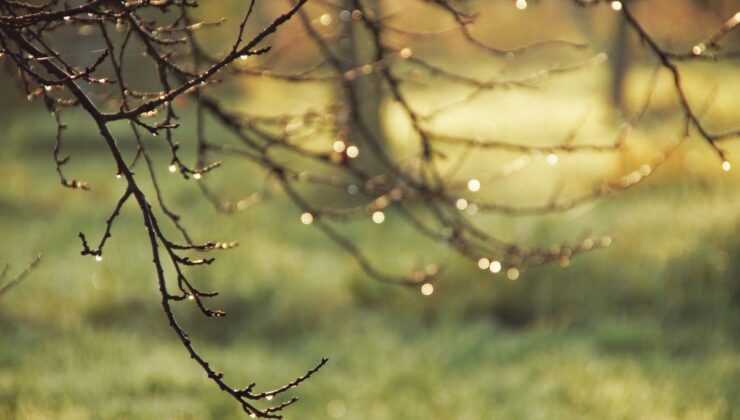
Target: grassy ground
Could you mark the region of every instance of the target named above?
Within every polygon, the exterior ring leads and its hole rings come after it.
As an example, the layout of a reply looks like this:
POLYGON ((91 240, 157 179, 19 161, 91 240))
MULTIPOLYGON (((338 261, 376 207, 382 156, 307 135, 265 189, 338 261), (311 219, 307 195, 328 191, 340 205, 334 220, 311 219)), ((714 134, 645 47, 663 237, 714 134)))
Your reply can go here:
MULTIPOLYGON (((265 389, 280 385, 326 356, 332 360, 322 372, 295 392, 302 400, 288 411, 290 418, 401 419, 573 419, 727 419, 740 418, 740 266, 738 170, 720 176, 717 162, 698 141, 684 147, 654 179, 614 198, 560 215, 540 219, 490 220, 488 226, 510 235, 541 242, 576 237, 587 230, 614 236, 614 246, 576 258, 568 269, 549 266, 528 271, 516 282, 489 275, 405 232, 391 214, 381 227, 367 221, 349 224, 345 229, 388 265, 411 266, 436 256, 447 269, 433 296, 425 297, 415 291, 379 285, 366 278, 352 259, 323 238, 317 230, 298 224, 298 211, 290 207, 279 193, 251 210, 217 218, 194 186, 166 176, 166 157, 157 155, 169 199, 199 239, 240 240, 241 247, 222 254, 213 268, 192 272, 199 285, 222 292, 217 301, 230 315, 222 320, 204 320, 187 304, 177 310, 200 348, 233 384, 256 382, 265 389)), ((38 252, 46 254, 42 265, 20 286, 0 300, 0 419, 240 419, 238 407, 214 388, 188 358, 161 315, 148 247, 135 207, 125 207, 102 262, 79 256, 78 231, 96 238, 121 186, 115 183, 109 157, 87 144, 99 144, 91 133, 72 131, 70 171, 95 186, 89 194, 60 188, 47 149, 52 127, 30 122, 42 117, 31 113, 22 119, 3 118, 3 153, 0 157, 0 258, 18 270, 38 252)), ((249 194, 263 180, 250 171, 215 181, 232 197, 249 194)), ((584 161, 562 159, 563 168, 578 168, 584 161)), ((539 167, 526 182, 531 183, 548 169, 539 167)), ((503 99, 529 106, 520 95, 503 99)), ((542 109, 539 115, 561 118, 559 113, 542 109)), ((738 109, 725 103, 727 95, 718 97, 723 109, 738 109)), ((656 125, 641 138, 663 131, 656 125)), ((501 188, 512 193, 519 183, 501 188)))
MULTIPOLYGON (((216 327, 185 307, 180 311, 204 352, 237 383, 253 380, 268 388, 283 382, 326 354, 332 360, 325 370, 297 393, 303 400, 291 412, 299 418, 405 419, 427 418, 730 418, 740 410, 738 339, 738 244, 735 236, 739 203, 735 182, 684 181, 676 185, 646 187, 581 216, 579 222, 614 232, 616 246, 578 258, 567 270, 551 267, 534 270, 515 283, 487 276, 453 260, 447 280, 430 299, 406 290, 377 285, 364 278, 352 260, 322 239, 314 230, 286 221, 297 217, 277 200, 245 213, 197 227, 195 231, 237 235, 243 246, 224 255, 199 281, 223 292, 219 301, 231 314, 216 327)), ((105 216, 95 204, 102 197, 112 199, 113 190, 74 194, 57 187, 47 161, 30 157, 23 166, 3 158, 3 178, 9 180, 1 203, 3 239, 1 254, 17 268, 39 250, 47 255, 39 270, 0 303, 0 418, 36 419, 137 418, 238 418, 237 408, 211 387, 187 358, 160 314, 147 249, 134 208, 125 211, 103 263, 79 257, 76 231, 97 232, 105 216)), ((394 230, 392 223, 379 232, 372 226, 353 227, 357 236, 379 244, 394 230)), ((180 208, 191 206, 194 213, 208 210, 192 189, 175 197, 180 208)), ((106 165, 102 155, 90 160, 89 171, 103 171, 106 165)))

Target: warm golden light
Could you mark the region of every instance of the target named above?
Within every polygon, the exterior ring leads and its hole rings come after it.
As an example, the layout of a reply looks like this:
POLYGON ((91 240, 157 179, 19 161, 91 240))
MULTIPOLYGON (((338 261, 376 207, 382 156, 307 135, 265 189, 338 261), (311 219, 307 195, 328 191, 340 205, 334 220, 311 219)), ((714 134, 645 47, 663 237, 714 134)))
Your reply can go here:
POLYGON ((500 272, 502 268, 502 264, 498 261, 495 260, 490 263, 490 265, 489 270, 493 273, 495 274, 500 272))
POLYGON ((197 180, 201 179, 202 178, 202 174, 197 172, 193 174, 193 178, 197 180))
POLYGON ((173 173, 177 171, 177 166, 174 164, 170 164, 172 165, 169 165, 168 169, 170 173, 173 173))
POLYGON ((527 8, 528 4, 526 0, 516 0, 515 5, 516 8, 520 10, 523 10, 527 8))
POLYGON ((701 43, 692 47, 692 54, 697 55, 701 55, 704 51, 706 47, 705 44, 701 43))
POLYGON ((331 15, 327 14, 322 14, 319 20, 322 26, 328 26, 332 23, 332 19, 331 15))
POLYGON ((421 293, 426 296, 428 296, 432 295, 434 291, 434 287, 433 285, 429 283, 426 283, 421 286, 421 293))
POLYGON ((507 270, 507 276, 511 281, 516 280, 519 278, 520 274, 519 270, 516 268, 513 267, 507 270))
POLYGON ((613 11, 618 11, 622 10, 623 5, 622 5, 621 1, 612 1, 610 5, 613 11))
POLYGON ((343 152, 346 148, 346 144, 342 141, 340 140, 338 140, 333 143, 333 150, 338 153, 339 153, 343 152))
POLYGON ((375 211, 372 215, 372 220, 377 224, 383 223, 385 219, 385 216, 383 212, 381 211, 375 211))
POLYGON ((346 153, 349 158, 356 158, 359 156, 359 152, 360 152, 358 147, 354 145, 352 145, 348 147, 347 146, 346 153))
POLYGON ((481 186, 481 184, 479 180, 475 179, 470 179, 467 185, 469 190, 473 192, 476 192, 480 190, 481 186))
POLYGON ((96 254, 95 259, 97 262, 101 262, 103 258, 102 255, 97 255, 96 254))
POLYGON ((314 219, 313 215, 312 214, 308 212, 304 212, 301 216, 301 222, 306 225, 308 225, 312 223, 314 219))
POLYGON ((406 47, 407 48, 403 48, 400 52, 400 56, 405 59, 409 58, 412 54, 412 50, 410 48, 406 47))
POLYGON ((546 160, 549 165, 552 166, 556 165, 558 162, 558 157, 556 154, 552 153, 547 156, 546 160))
POLYGON ((732 166, 730 162, 728 161, 723 161, 721 166, 722 170, 726 172, 730 171, 732 166))
POLYGON ((457 209, 461 210, 465 210, 468 206, 468 203, 466 199, 462 198, 461 198, 456 201, 456 205, 457 209))
POLYGON ((488 258, 483 257, 478 260, 478 267, 483 270, 485 270, 489 268, 490 262, 488 258))

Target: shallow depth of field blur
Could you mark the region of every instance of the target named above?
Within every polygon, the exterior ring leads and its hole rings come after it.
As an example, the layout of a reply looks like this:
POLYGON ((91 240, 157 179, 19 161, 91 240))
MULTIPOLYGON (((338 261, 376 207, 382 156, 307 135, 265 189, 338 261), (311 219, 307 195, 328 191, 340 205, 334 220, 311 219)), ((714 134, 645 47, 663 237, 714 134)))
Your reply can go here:
MULTIPOLYGON (((316 228, 300 224, 300 213, 258 168, 233 158, 203 179, 225 200, 236 201, 262 190, 263 201, 243 211, 218 216, 194 183, 168 173, 169 155, 160 138, 147 138, 168 201, 199 240, 239 240, 239 248, 219 253, 213 266, 189 271, 201 288, 221 292, 213 305, 228 312, 224 319, 205 319, 187 302, 176 307, 197 348, 234 384, 258 383, 258 389, 269 389, 287 382, 326 355, 329 365, 294 392, 301 400, 285 412, 288 418, 305 419, 675 419, 734 419, 740 413, 740 141, 726 144, 733 169, 726 173, 709 147, 695 136, 681 146, 655 174, 633 188, 563 213, 539 217, 474 216, 490 231, 520 243, 545 245, 582 239, 588 235, 610 235, 613 246, 581 255, 564 268, 554 264, 527 270, 515 282, 493 274, 414 232, 389 210, 382 225, 363 219, 339 226, 382 267, 400 272, 436 264, 444 269, 431 297, 416 290, 380 284, 368 278, 347 253, 326 239, 316 228)), ((138 210, 129 202, 116 224, 102 262, 80 255, 79 231, 96 241, 122 189, 112 161, 90 120, 82 113, 67 112, 64 153, 72 156, 66 174, 92 183, 89 193, 60 187, 51 155, 55 125, 40 103, 29 103, 6 71, 0 79, 0 257, 16 274, 41 251, 45 260, 22 284, 0 299, 0 419, 242 419, 240 407, 216 388, 190 360, 161 313, 151 254, 138 210)), ((611 103, 611 67, 608 63, 547 79, 538 90, 507 90, 490 92, 433 122, 436 130, 532 144, 555 144, 577 125, 582 128, 575 142, 608 144, 623 118, 611 103)), ((474 33, 490 44, 508 47, 554 38, 592 42, 588 50, 546 49, 513 62, 454 47, 457 36, 413 51, 442 67, 483 78, 524 75, 553 64, 585 61, 612 46, 618 16, 606 6, 587 11, 554 1, 533 2, 519 11, 513 1, 491 1, 474 33)), ((672 146, 681 131, 669 75, 662 71, 647 119, 631 136, 622 154, 559 155, 557 165, 548 165, 544 156, 528 156, 529 167, 482 189, 478 194, 511 204, 543 202, 562 179, 564 196, 575 195, 603 179, 618 179, 672 146)), ((634 6, 638 17, 659 40, 672 39, 674 48, 684 49, 709 36, 738 6, 732 1, 662 1, 634 6)), ((740 125, 740 68, 738 60, 713 64, 683 64, 686 91, 695 104, 705 103, 708 126, 721 132, 740 125)), ((310 88, 252 78, 222 90, 223 100, 243 110, 258 113, 305 109, 327 102, 329 91, 316 85, 310 88)), ((621 94, 623 114, 640 107, 654 62, 634 37, 629 39, 629 63, 621 94)), ((404 85, 420 109, 432 109, 465 95, 466 90, 421 76, 421 83, 404 85)), ((205 35, 215 52, 223 50, 242 11, 235 1, 216 8, 202 1, 206 18, 229 17, 226 25, 205 35)), ((408 153, 409 126, 393 102, 383 100, 384 129, 398 154, 408 153)), ((473 155, 460 177, 469 177, 522 157, 514 152, 473 155)), ((192 109, 181 103, 183 154, 192 160, 192 109)), ((441 15, 416 13, 415 29, 450 25, 441 15)), ((299 50, 279 68, 290 72, 311 63, 310 52, 299 50)), ((291 24, 274 38, 276 46, 289 41, 299 26, 291 24)), ((125 127, 115 127, 128 154, 134 149, 125 127)), ((229 141, 214 123, 208 135, 229 141)), ((288 3, 275 2, 273 13, 288 3)))

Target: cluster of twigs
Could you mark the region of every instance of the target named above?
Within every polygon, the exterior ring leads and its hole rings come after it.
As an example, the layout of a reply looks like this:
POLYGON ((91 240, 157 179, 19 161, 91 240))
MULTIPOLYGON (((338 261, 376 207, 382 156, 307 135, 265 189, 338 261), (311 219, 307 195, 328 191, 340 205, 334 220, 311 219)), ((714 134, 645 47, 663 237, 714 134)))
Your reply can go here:
MULTIPOLYGON (((188 254, 232 248, 236 242, 197 242, 192 240, 178 214, 167 206, 143 135, 159 136, 169 151, 169 170, 197 182, 206 197, 222 212, 244 208, 260 200, 258 193, 236 203, 223 201, 203 181, 222 165, 213 155, 244 159, 264 169, 300 210, 302 223, 314 225, 357 259, 364 271, 378 280, 418 287, 427 295, 439 270, 435 264, 405 275, 390 274, 377 267, 353 240, 341 232, 336 222, 368 217, 380 224, 389 208, 429 239, 443 242, 481 268, 518 278, 520 269, 555 260, 565 265, 576 254, 610 244, 610 238, 588 238, 576 244, 563 244, 545 249, 510 243, 477 226, 469 215, 474 211, 508 214, 542 214, 564 210, 632 186, 651 174, 673 149, 665 152, 660 159, 576 197, 551 196, 541 204, 526 206, 508 205, 476 198, 467 192, 480 189, 480 179, 494 179, 528 166, 525 160, 468 181, 456 176, 471 153, 482 150, 501 150, 523 154, 621 152, 631 127, 639 123, 648 103, 618 131, 610 143, 580 144, 573 142, 575 133, 544 147, 441 133, 429 127, 435 118, 491 89, 534 89, 551 76, 583 70, 605 61, 603 53, 578 63, 547 67, 529 76, 513 79, 482 79, 452 71, 415 52, 416 46, 434 41, 438 36, 455 36, 481 54, 511 59, 546 48, 585 48, 583 44, 557 40, 545 41, 506 51, 479 40, 471 30, 478 15, 462 11, 460 2, 437 0, 425 3, 447 15, 450 26, 434 32, 419 32, 399 26, 394 15, 384 15, 376 2, 357 0, 299 0, 283 3, 284 11, 255 33, 253 21, 265 15, 254 0, 247 3, 232 41, 224 51, 212 52, 196 32, 223 24, 223 20, 208 22, 196 19, 194 0, 86 1, 74 6, 54 1, 37 4, 11 0, 0 0, 0 56, 11 63, 29 100, 40 99, 57 123, 53 157, 62 186, 75 189, 90 189, 88 182, 66 177, 63 168, 70 158, 62 154, 64 124, 61 112, 69 107, 83 110, 93 120, 112 156, 116 175, 125 181, 125 191, 114 205, 100 240, 92 245, 81 232, 82 254, 100 259, 122 206, 133 200, 140 211, 150 245, 164 314, 189 354, 219 388, 233 397, 251 417, 281 418, 281 410, 295 401, 295 396, 266 408, 258 408, 309 378, 326 363, 326 359, 295 380, 273 391, 255 392, 253 384, 241 389, 232 386, 200 355, 176 319, 172 304, 192 301, 207 318, 226 315, 205 303, 218 293, 200 290, 184 273, 184 267, 212 264, 214 258, 191 258, 188 254), (221 82, 243 78, 276 80, 294 84, 324 84, 336 95, 327 108, 295 114, 257 115, 241 112, 221 102, 210 89, 221 82), (415 159, 399 160, 390 153, 385 136, 374 121, 368 121, 367 103, 372 95, 387 95, 396 102, 411 125, 419 149, 415 159), (270 59, 291 54, 286 50, 300 46, 317 52, 315 64, 299 72, 283 73, 271 70, 268 60, 251 60, 272 51, 266 38, 290 21, 301 27, 289 45, 271 52, 270 59), (419 83, 420 72, 442 83, 466 87, 470 92, 460 100, 426 113, 419 111, 405 85, 419 83), (59 34, 70 28, 95 39, 101 45, 96 57, 81 65, 59 52, 59 34), (176 135, 181 112, 195 112, 196 131, 190 139, 198 153, 194 166, 184 161, 176 135), (109 126, 121 121, 128 123, 137 152, 127 157, 109 126), (206 120, 220 125, 240 142, 235 146, 210 139, 205 128, 206 120), (305 192, 304 184, 330 188, 334 193, 332 202, 319 201, 305 192), (132 55, 141 56, 157 75, 145 75, 146 83, 137 84, 142 58, 132 65, 132 55), (183 237, 177 241, 165 235, 160 223, 161 217, 173 224, 183 237), (442 162, 451 158, 441 149, 452 147, 458 157, 451 169, 441 171, 442 162), (322 150, 306 145, 305 138, 331 138, 322 150), (175 100, 191 97, 194 107, 179 107, 175 100), (360 42, 371 47, 367 58, 357 52, 360 42), (155 198, 144 195, 143 183, 152 184, 155 198), (176 276, 168 283, 164 271, 169 264, 176 276), (146 174, 133 172, 143 162, 146 174), (296 163, 310 161, 310 170, 296 163)), ((712 37, 688 52, 674 52, 661 45, 643 26, 629 3, 573 0, 583 7, 602 3, 618 12, 672 77, 683 115, 682 139, 694 128, 730 169, 721 143, 739 136, 740 132, 711 133, 685 94, 678 62, 689 60, 719 60, 739 57, 738 51, 724 51, 721 40, 739 24, 740 16, 731 17, 712 37)))
POLYGON ((210 242, 194 243, 179 222, 179 217, 165 206, 158 186, 156 199, 162 211, 183 233, 184 242, 173 241, 165 236, 159 224, 159 219, 133 171, 135 163, 142 157, 146 163, 152 184, 157 185, 152 160, 141 138, 142 131, 155 135, 163 134, 172 151, 172 163, 178 166, 183 176, 198 178, 218 165, 214 164, 191 168, 180 160, 172 132, 178 126, 172 100, 183 94, 192 94, 206 87, 218 72, 242 56, 264 54, 268 49, 258 46, 271 34, 294 15, 307 0, 302 0, 275 19, 260 32, 249 40, 244 39, 244 31, 253 10, 254 0, 240 26, 240 31, 230 50, 221 58, 204 68, 187 69, 163 51, 173 50, 188 40, 196 24, 189 21, 189 10, 197 5, 190 1, 150 1, 112 2, 96 0, 76 7, 59 6, 54 2, 40 6, 14 1, 0 1, 0 25, 2 53, 16 65, 21 75, 20 79, 30 99, 40 97, 57 122, 57 133, 54 157, 62 184, 67 187, 89 189, 87 182, 67 179, 61 168, 69 159, 60 155, 63 128, 59 112, 66 107, 81 107, 94 121, 114 160, 117 175, 125 179, 127 187, 106 223, 104 234, 95 248, 90 247, 84 234, 80 234, 83 246, 82 254, 102 258, 104 247, 121 208, 131 198, 140 209, 146 229, 158 278, 161 304, 169 322, 191 357, 220 388, 237 400, 248 415, 279 419, 281 410, 296 401, 295 396, 266 408, 259 408, 255 403, 273 400, 310 377, 326 363, 326 359, 293 381, 272 391, 256 392, 253 384, 241 389, 227 384, 223 374, 214 369, 196 350, 188 335, 177 322, 172 307, 173 302, 193 300, 206 317, 221 317, 225 312, 211 309, 203 301, 213 296, 217 293, 201 291, 184 275, 183 267, 210 264, 212 258, 192 259, 182 254, 189 251, 206 251, 231 247, 235 244, 210 242), (69 64, 54 48, 51 42, 55 31, 66 25, 95 27, 107 48, 88 66, 81 69, 69 64), (124 67, 125 51, 137 43, 156 64, 162 90, 158 92, 139 92, 127 83, 124 67), (112 122, 129 121, 133 136, 140 146, 132 162, 127 162, 109 127, 112 122), (88 92, 87 85, 111 85, 119 91, 120 108, 112 112, 103 111, 88 92), (169 17, 175 14, 174 21, 162 28, 141 16, 154 11, 169 17), (177 274, 175 291, 170 289, 165 278, 165 261, 169 261, 177 274), (146 123, 144 118, 160 112, 164 115, 163 121, 155 124, 146 123), (108 63, 114 72, 108 76, 101 76, 103 63, 108 63), (123 36, 118 35, 123 26, 123 36))

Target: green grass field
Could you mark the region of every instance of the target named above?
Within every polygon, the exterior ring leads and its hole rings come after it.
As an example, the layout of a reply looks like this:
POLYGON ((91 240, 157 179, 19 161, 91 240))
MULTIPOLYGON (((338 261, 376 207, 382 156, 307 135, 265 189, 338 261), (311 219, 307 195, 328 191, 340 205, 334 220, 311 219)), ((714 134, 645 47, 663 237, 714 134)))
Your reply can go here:
MULTIPOLYGON (((488 227, 507 235, 541 243, 578 238, 585 232, 612 235, 615 245, 580 256, 567 268, 548 266, 528 270, 516 282, 485 273, 439 246, 420 241, 390 215, 386 223, 354 222, 343 228, 388 267, 409 267, 434 259, 446 269, 433 295, 425 298, 418 291, 378 284, 364 275, 353 260, 313 228, 299 224, 298 213, 278 190, 253 209, 217 217, 194 185, 167 175, 165 154, 156 154, 167 198, 199 240, 239 240, 239 248, 221 253, 214 266, 190 272, 199 285, 222 292, 215 302, 230 314, 224 319, 203 319, 189 304, 178 305, 178 314, 199 348, 235 386, 255 381, 262 390, 279 386, 327 356, 331 362, 295 393, 302 400, 285 412, 292 419, 740 419, 740 171, 721 174, 717 160, 698 139, 690 141, 652 178, 634 189, 560 215, 515 219, 490 218, 488 227)), ((49 150, 53 127, 46 114, 31 113, 14 119, 5 113, 0 160, 0 259, 18 272, 40 251, 46 257, 25 282, 0 299, 0 419, 243 419, 237 405, 217 390, 189 359, 162 315, 148 244, 136 208, 126 205, 101 262, 79 256, 78 231, 97 239, 119 192, 109 157, 81 120, 71 125, 70 174, 92 182, 91 192, 69 191, 58 184, 49 150)), ((230 197, 246 196, 263 181, 260 176, 227 163, 224 172, 241 178, 214 175, 213 184, 230 197)), ((738 109, 731 92, 717 99, 727 119, 738 109)), ((639 135, 644 140, 665 132, 657 123, 639 135)), ((588 162, 575 158, 562 164, 575 170, 588 162)), ((604 118, 598 117, 588 133, 598 133, 604 118)), ((506 100, 526 104, 526 98, 513 93, 506 100)), ((513 181, 501 189, 513 193, 519 184, 513 181)), ((525 175, 516 182, 533 183, 525 175)))

